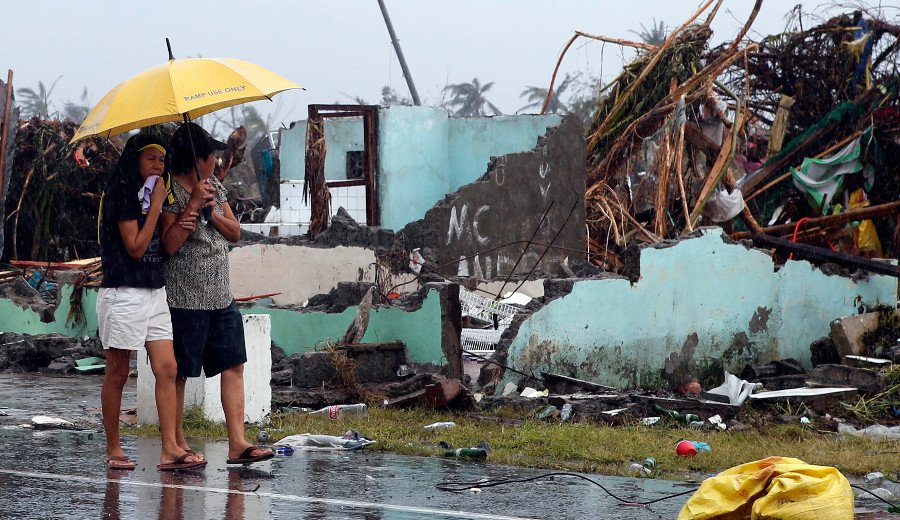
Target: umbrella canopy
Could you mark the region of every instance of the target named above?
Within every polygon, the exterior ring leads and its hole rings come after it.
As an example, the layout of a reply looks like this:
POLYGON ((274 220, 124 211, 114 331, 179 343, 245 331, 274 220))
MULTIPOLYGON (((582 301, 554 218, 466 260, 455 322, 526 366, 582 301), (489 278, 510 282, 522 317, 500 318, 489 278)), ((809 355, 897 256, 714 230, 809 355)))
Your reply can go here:
POLYGON ((180 121, 184 118, 192 119, 223 108, 257 100, 270 99, 273 95, 286 90, 303 88, 273 72, 248 62, 234 59, 188 58, 184 59, 171 59, 166 63, 145 71, 118 85, 105 95, 87 116, 73 137, 71 143, 93 135, 108 136, 155 124, 180 121))

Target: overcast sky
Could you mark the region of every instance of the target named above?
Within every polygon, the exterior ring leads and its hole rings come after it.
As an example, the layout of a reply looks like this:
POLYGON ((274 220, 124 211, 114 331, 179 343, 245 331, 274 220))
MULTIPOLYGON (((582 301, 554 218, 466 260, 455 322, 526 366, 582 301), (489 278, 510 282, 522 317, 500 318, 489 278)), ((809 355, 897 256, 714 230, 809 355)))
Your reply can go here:
MULTIPOLYGON (((306 105, 314 103, 353 103, 354 96, 377 104, 382 86, 390 85, 403 95, 409 95, 376 0, 213 2, 153 0, 59 2, 47 0, 5 2, 3 29, 0 33, 0 73, 5 81, 7 68, 13 68, 15 88, 36 88, 39 80, 48 86, 61 75, 52 96, 59 109, 65 101, 77 101, 86 86, 91 106, 118 83, 167 59, 164 37, 171 38, 176 57, 195 56, 240 58, 264 66, 304 86, 308 90, 282 93, 266 108, 275 109, 277 123, 306 118, 306 105)), ((513 113, 528 102, 519 96, 526 86, 546 87, 560 51, 575 30, 634 40, 642 24, 651 28, 654 18, 674 29, 692 15, 699 3, 692 0, 495 1, 481 0, 386 0, 386 5, 424 104, 439 104, 443 85, 479 79, 482 83, 495 82, 486 97, 506 113, 513 113)), ((621 71, 624 51, 619 46, 584 40, 569 50, 560 73, 577 72, 610 80, 621 71)), ((748 15, 753 0, 726 0, 713 25, 713 44, 732 38, 748 15)), ((782 31, 786 13, 796 2, 766 0, 752 29, 761 35, 782 31)), ((804 11, 815 11, 817 3, 805 2, 804 11)))

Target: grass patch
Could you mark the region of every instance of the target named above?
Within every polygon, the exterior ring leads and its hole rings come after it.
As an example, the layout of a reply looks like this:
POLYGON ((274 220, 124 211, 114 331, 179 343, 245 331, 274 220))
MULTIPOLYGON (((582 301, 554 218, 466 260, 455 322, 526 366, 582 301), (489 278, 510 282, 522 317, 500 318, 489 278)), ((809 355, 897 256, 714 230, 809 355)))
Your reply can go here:
MULTIPOLYGON (((476 420, 466 414, 441 413, 424 410, 400 410, 372 408, 367 419, 333 421, 321 415, 295 414, 273 414, 272 424, 265 428, 273 442, 287 435, 305 433, 339 435, 351 428, 379 442, 365 449, 423 456, 441 456, 436 444, 443 440, 457 447, 469 447, 486 440, 491 446, 489 463, 626 476, 628 463, 650 457, 656 458, 660 477, 683 480, 717 472, 747 462, 775 455, 798 458, 810 464, 834 466, 847 475, 860 475, 873 471, 888 472, 900 467, 900 449, 895 441, 883 441, 825 433, 799 425, 778 425, 765 430, 707 432, 667 425, 650 427, 639 425, 612 427, 584 423, 564 424, 527 419, 518 426, 487 420, 476 420), (675 443, 683 439, 705 441, 713 450, 692 459, 679 458, 674 452, 675 443), (424 430, 422 426, 439 421, 454 421, 458 427, 448 430, 424 430)), ((224 426, 203 420, 195 410, 185 420, 185 434, 192 437, 225 438, 224 426)), ((155 426, 125 429, 134 435, 159 435, 155 426)), ((247 428, 247 439, 255 439, 258 428, 247 428)), ((508 417, 516 414, 502 410, 492 415, 508 417)))

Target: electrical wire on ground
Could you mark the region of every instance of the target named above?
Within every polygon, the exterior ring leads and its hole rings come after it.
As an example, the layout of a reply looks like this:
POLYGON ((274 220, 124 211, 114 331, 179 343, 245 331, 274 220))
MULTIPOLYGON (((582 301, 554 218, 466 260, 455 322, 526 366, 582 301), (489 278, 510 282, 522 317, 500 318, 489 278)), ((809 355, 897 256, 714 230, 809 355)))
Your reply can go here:
POLYGON ((869 494, 880 500, 889 506, 891 511, 892 510, 895 512, 900 512, 900 503, 895 504, 884 498, 876 494, 869 490, 864 488, 857 485, 851 484, 851 487, 858 490, 869 494))
MULTIPOLYGON (((682 492, 671 494, 655 499, 647 501, 634 501, 621 498, 598 482, 588 477, 576 473, 566 472, 552 472, 532 477, 517 479, 511 479, 483 480, 475 482, 442 482, 435 485, 438 490, 458 493, 477 488, 478 489, 516 483, 526 483, 541 479, 561 476, 576 477, 594 484, 612 498, 624 505, 633 506, 646 506, 663 501, 694 493, 697 488, 682 492)), ((900 510, 900 504, 895 504, 865 488, 852 484, 852 488, 869 494, 888 505, 891 511, 900 510)))
POLYGON ((566 472, 553 472, 527 478, 513 479, 484 480, 476 482, 443 482, 436 484, 436 488, 441 491, 458 492, 462 492, 470 490, 474 488, 483 488, 516 483, 525 483, 541 479, 559 476, 575 477, 588 481, 601 489, 608 495, 619 502, 623 505, 632 506, 646 506, 666 500, 693 493, 697 488, 682 492, 668 495, 652 500, 642 502, 623 499, 615 494, 600 483, 590 478, 576 473, 566 472))

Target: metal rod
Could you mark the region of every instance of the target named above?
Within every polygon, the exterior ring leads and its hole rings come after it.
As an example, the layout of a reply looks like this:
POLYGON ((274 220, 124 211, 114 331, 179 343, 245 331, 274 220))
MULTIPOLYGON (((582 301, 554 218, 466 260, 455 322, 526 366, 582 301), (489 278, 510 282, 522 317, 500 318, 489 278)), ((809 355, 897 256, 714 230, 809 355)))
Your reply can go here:
MULTIPOLYGON (((0 204, 5 200, 4 186, 5 172, 5 161, 7 153, 8 142, 8 124, 9 115, 11 111, 11 107, 13 71, 8 68, 8 77, 6 87, 6 92, 4 109, 0 123, 2 127, 2 134, 0 134, 0 204)), ((2 251, 2 244, 0 244, 0 251, 2 251)))
POLYGON ((379 6, 381 10, 395 50, 411 95, 415 106, 421 106, 421 102, 400 46, 399 41, 394 30, 383 0, 378 0, 379 6))

